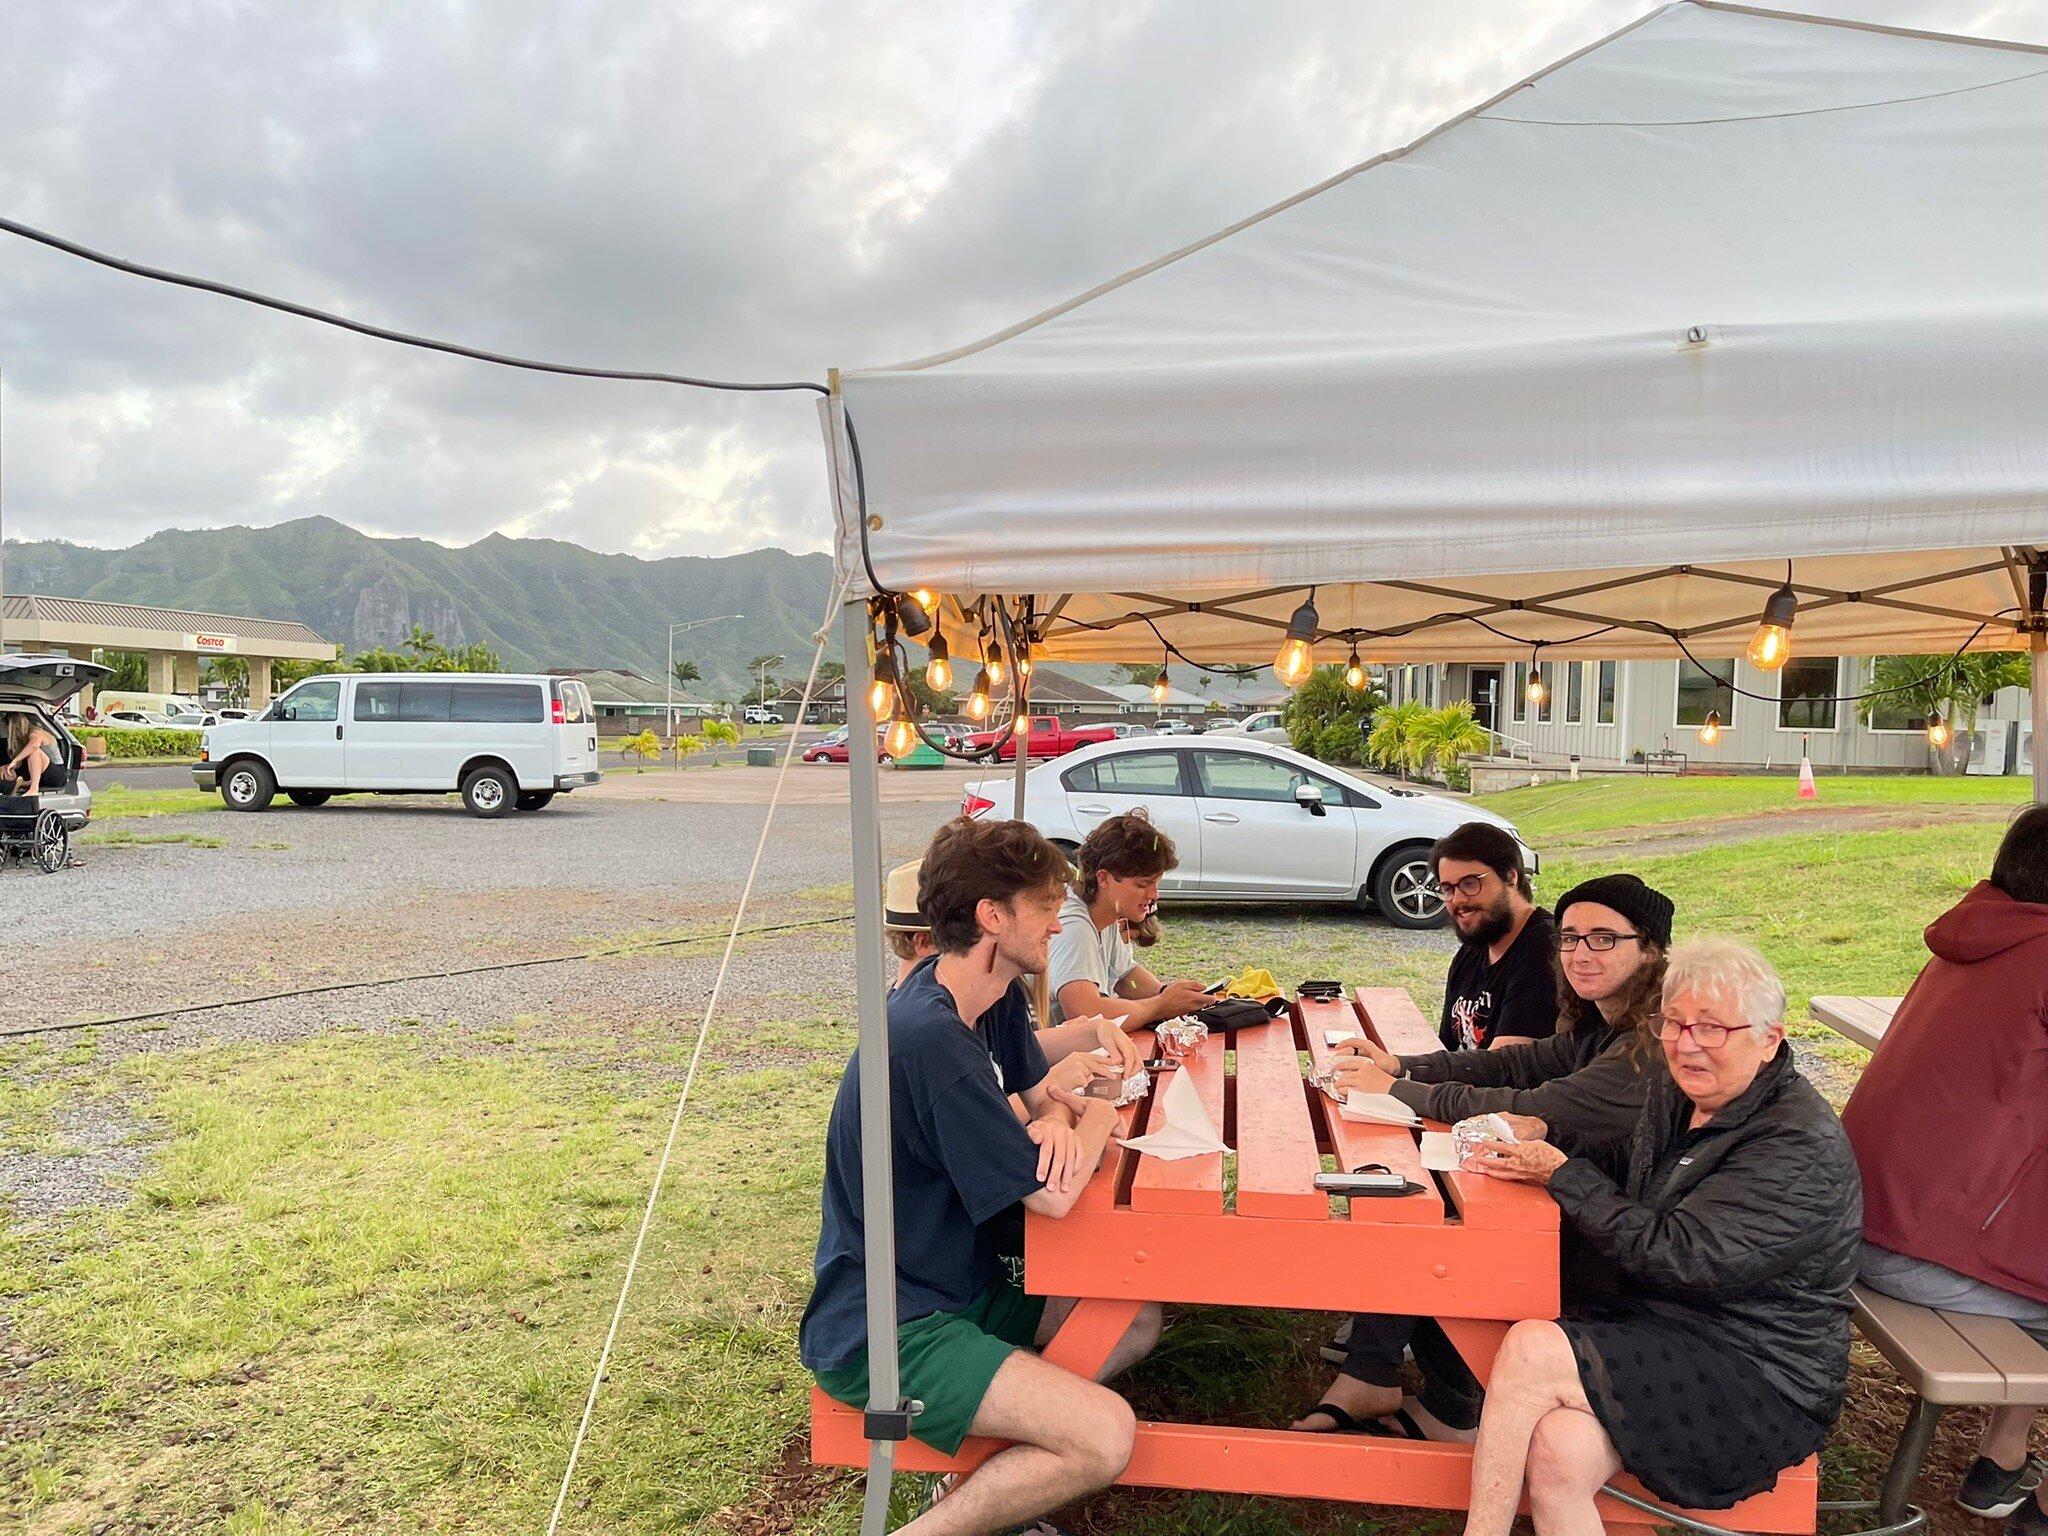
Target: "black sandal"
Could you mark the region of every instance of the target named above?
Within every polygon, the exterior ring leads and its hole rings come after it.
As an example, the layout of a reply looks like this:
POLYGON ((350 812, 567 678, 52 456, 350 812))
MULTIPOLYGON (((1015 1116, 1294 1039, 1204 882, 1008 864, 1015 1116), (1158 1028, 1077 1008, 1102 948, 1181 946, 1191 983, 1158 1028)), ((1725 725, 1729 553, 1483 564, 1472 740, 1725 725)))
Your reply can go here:
MULTIPOLYGON (((1319 1413, 1331 1419, 1334 1433, 1364 1435, 1425 1441, 1428 1437, 1405 1409, 1397 1409, 1394 1413, 1363 1421, 1336 1404, 1325 1401, 1317 1403, 1304 1417, 1319 1413)), ((1318 1431, 1296 1431, 1300 1433, 1325 1433, 1318 1431)))

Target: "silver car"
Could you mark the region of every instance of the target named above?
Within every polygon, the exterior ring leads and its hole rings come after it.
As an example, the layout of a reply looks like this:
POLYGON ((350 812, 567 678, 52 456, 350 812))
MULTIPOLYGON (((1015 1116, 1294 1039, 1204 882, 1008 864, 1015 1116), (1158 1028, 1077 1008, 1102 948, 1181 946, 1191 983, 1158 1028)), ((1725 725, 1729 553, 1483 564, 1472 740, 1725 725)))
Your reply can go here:
MULTIPOLYGON (((0 716, 28 716, 31 724, 50 733, 57 740, 62 784, 44 788, 32 802, 39 811, 55 811, 67 830, 75 833, 89 822, 92 793, 81 777, 85 751, 63 716, 63 706, 82 688, 112 674, 112 668, 66 656, 20 653, 0 655, 0 716)), ((27 797, 3 796, 0 801, 27 802, 27 797)))

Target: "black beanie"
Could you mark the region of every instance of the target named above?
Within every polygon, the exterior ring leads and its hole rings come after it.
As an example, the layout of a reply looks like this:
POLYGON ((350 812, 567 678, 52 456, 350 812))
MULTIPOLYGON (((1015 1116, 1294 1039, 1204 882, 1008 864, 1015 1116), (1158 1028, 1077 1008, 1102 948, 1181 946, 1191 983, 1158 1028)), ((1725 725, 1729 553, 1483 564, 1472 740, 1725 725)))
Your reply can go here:
POLYGON ((1620 873, 1591 878, 1572 888, 1557 901, 1553 909, 1557 921, 1561 924, 1568 908, 1576 902, 1585 901, 1607 906, 1630 920, 1641 934, 1667 950, 1671 946, 1674 905, 1670 899, 1632 874, 1620 873))

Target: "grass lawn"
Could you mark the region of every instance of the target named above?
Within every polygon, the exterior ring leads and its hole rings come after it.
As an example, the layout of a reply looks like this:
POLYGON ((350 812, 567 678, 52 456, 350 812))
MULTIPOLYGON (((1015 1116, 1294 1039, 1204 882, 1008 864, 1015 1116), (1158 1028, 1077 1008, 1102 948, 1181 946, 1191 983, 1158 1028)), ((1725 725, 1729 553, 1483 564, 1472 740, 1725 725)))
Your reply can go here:
MULTIPOLYGON (((38 1536, 94 1530, 262 1534, 538 1531, 552 1500, 679 1082, 690 1031, 665 1018, 582 1030, 531 1019, 486 1030, 406 1019, 391 1031, 110 1059, 85 1033, 0 1051, 0 1153, 56 1159, 79 1152, 73 1114, 118 1114, 155 1148, 127 1203, 53 1223, 0 1226, 0 1525, 38 1536)), ((795 1326, 808 1291, 824 1118, 853 1034, 841 1016, 761 1020, 727 1013, 689 1115, 564 1526, 574 1532, 851 1533, 858 1484, 801 1464, 809 1382, 795 1358, 795 1326)), ((1625 862, 1675 898, 1681 930, 1748 936, 1783 968, 1798 1019, 1811 992, 1899 992, 1919 967, 1921 928, 1986 870, 2000 825, 1980 817, 1928 822, 1921 810, 1978 806, 2019 792, 1998 780, 1826 780, 1822 803, 1909 807, 1905 828, 1833 830, 1787 817, 1783 833, 1625 862)), ((1281 1423, 1312 1401, 1326 1374, 1313 1351, 1328 1321, 1278 1313, 1185 1309, 1127 1387, 1141 1414, 1243 1423, 1281 1423)), ((1444 935, 1406 936, 1340 912, 1171 908, 1153 969, 1211 977, 1257 962, 1289 984, 1312 975, 1407 986, 1433 1017, 1450 946, 1444 935)), ((1600 782, 1493 797, 1546 850, 1545 896, 1605 867, 1597 839, 1635 827, 1757 815, 1790 802, 1787 781, 1639 780, 1637 801, 1600 782)), ((1095 1499, 1063 1522, 1078 1535, 1415 1536, 1458 1528, 1451 1516, 1130 1491, 1095 1499)), ((1883 1440, 1869 1414, 1846 1425, 1823 1459, 1830 1490, 1869 1476, 1883 1440)), ((166 814, 197 791, 152 791, 129 814, 166 814)), ((1880 1395, 1870 1373, 1852 1381, 1852 1407, 1880 1395)), ((807 893, 836 910, 847 891, 807 893)))
POLYGON ((116 782, 103 786, 94 785, 91 816, 97 821, 144 818, 220 810, 225 809, 218 794, 191 788, 161 789, 130 789, 116 782))

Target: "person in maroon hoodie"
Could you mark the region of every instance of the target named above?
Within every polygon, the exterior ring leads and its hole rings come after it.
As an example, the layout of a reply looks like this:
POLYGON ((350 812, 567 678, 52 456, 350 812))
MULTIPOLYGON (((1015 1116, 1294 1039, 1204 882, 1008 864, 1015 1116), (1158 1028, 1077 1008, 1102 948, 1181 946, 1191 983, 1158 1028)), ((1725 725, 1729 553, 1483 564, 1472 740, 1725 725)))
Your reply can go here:
MULTIPOLYGON (((2048 1345, 2048 806, 2034 806, 2014 820, 1995 857, 1991 875, 1925 930, 1931 957, 1906 995, 1841 1116, 1858 1160, 1865 1189, 1861 1284, 1917 1305, 2008 1318, 2048 1345)), ((2011 1408, 1994 1411, 1956 1501, 1975 1515, 2009 1518, 2007 1536, 2048 1536, 2048 1489, 2027 1456, 2034 1409, 2011 1408)))

